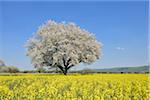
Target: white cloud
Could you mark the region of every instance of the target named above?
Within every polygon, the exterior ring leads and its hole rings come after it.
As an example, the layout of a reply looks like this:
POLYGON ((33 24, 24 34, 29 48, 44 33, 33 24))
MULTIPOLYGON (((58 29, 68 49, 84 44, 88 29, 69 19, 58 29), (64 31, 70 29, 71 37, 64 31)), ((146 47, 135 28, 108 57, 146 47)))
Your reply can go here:
POLYGON ((119 50, 125 50, 125 48, 121 47, 117 47, 114 49, 119 50))

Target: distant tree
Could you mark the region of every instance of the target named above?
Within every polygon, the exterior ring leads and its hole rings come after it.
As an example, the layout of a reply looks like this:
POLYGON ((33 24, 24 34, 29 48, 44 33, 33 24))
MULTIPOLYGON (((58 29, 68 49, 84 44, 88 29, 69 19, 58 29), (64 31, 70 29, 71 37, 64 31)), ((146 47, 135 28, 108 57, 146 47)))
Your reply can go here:
POLYGON ((5 65, 4 61, 0 60, 0 67, 4 67, 5 65))
POLYGON ((0 69, 0 73, 4 73, 9 72, 9 70, 7 66, 1 66, 0 69))
POLYGON ((11 66, 3 66, 5 67, 0 67, 0 72, 7 73, 15 73, 19 72, 19 69, 17 67, 11 66))
POLYGON ((11 73, 15 73, 19 72, 19 69, 18 68, 13 66, 9 66, 8 69, 9 72, 11 73))
POLYGON ((48 22, 39 27, 39 28, 32 38, 29 39, 27 43, 27 56, 28 56, 32 59, 32 63, 35 67, 36 68, 43 66, 41 67, 51 67, 58 68, 66 75, 69 69, 74 66, 80 63, 87 63, 89 64, 95 61, 100 58, 101 52, 101 43, 99 43, 91 33, 83 29, 79 29, 81 28, 73 23, 56 23, 55 21, 49 20, 48 22))

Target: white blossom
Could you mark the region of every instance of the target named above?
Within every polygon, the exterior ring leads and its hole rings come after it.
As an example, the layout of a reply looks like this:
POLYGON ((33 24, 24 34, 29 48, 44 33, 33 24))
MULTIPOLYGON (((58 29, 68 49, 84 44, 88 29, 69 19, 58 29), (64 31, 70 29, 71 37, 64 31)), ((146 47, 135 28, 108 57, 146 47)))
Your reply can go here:
POLYGON ((44 66, 51 67, 59 67, 62 72, 67 73, 67 70, 72 67, 80 63, 91 63, 95 61, 100 58, 101 54, 101 47, 102 47, 101 43, 97 41, 94 35, 86 30, 80 28, 80 27, 73 23, 56 23, 55 21, 49 20, 48 22, 39 27, 39 28, 32 38, 28 40, 27 45, 27 54, 30 58, 31 57, 33 65, 36 67, 46 67, 44 66))

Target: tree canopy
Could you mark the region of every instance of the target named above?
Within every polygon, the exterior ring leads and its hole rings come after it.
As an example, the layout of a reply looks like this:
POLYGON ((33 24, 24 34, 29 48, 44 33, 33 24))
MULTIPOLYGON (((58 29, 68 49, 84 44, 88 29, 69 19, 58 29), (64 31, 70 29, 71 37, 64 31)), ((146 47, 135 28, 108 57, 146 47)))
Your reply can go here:
POLYGON ((73 23, 58 23, 54 21, 50 20, 40 26, 33 36, 27 42, 27 56, 31 57, 32 63, 36 68, 43 67, 50 67, 59 68, 66 76, 68 69, 80 63, 87 63, 89 64, 95 61, 100 58, 101 54, 101 48, 102 46, 100 42, 98 42, 93 34, 85 30, 80 28, 80 27, 73 23))

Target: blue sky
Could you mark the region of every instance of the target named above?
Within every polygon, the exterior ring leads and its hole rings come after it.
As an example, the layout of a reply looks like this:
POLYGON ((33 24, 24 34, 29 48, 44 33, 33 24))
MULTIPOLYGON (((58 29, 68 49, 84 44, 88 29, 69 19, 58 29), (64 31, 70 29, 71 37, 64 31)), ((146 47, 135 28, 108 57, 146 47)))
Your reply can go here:
POLYGON ((52 19, 58 22, 64 21, 69 22, 73 22, 80 26, 80 27, 85 29, 95 34, 98 41, 102 42, 103 46, 102 53, 103 51, 103 55, 101 59, 90 65, 81 65, 76 67, 75 69, 86 68, 84 67, 93 68, 108 68, 112 67, 133 66, 144 65, 148 64, 148 6, 148 2, 144 1, 136 1, 132 2, 128 1, 124 2, 116 2, 118 1, 110 2, 111 1, 103 2, 93 2, 0 2, 0 59, 4 60, 7 65, 12 65, 16 66, 21 69, 34 69, 30 62, 30 58, 26 57, 26 50, 24 46, 28 38, 30 38, 37 29, 41 24, 49 19, 52 19))

